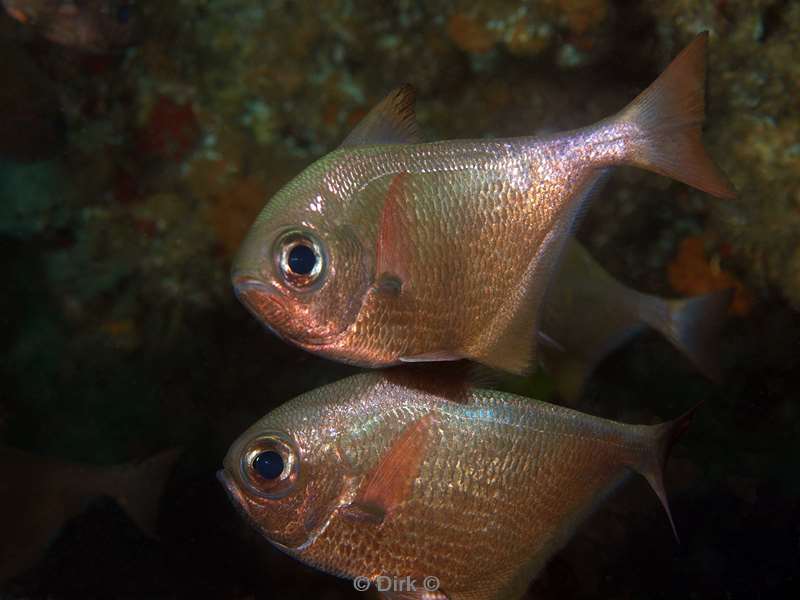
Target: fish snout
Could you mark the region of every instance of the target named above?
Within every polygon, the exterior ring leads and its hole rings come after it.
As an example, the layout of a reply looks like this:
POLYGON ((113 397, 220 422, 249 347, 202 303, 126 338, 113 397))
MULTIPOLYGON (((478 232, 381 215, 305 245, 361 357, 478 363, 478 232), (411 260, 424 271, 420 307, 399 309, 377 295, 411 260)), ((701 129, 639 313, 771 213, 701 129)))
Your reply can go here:
POLYGON ((276 292, 275 287, 252 275, 234 273, 231 277, 234 289, 237 295, 252 291, 264 293, 273 294, 276 292))
POLYGON ((258 319, 270 327, 274 326, 275 321, 281 321, 280 316, 286 314, 286 308, 280 300, 278 290, 271 284, 251 275, 242 275, 234 274, 232 280, 234 291, 239 301, 258 319))
POLYGON ((222 485, 233 502, 236 506, 244 507, 245 499, 241 491, 232 479, 224 469, 217 470, 216 476, 218 480, 222 485))

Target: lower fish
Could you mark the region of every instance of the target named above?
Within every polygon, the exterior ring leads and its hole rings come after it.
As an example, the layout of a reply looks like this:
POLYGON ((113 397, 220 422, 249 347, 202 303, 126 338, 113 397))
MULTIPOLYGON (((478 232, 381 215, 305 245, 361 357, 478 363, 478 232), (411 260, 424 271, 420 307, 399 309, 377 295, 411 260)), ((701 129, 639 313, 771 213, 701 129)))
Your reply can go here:
POLYGON ((690 298, 672 300, 639 292, 626 286, 614 278, 597 263, 583 246, 573 238, 568 242, 561 265, 547 293, 543 316, 543 362, 554 378, 560 395, 571 404, 579 397, 586 380, 602 359, 649 326, 659 332, 691 361, 697 369, 713 381, 720 381, 721 375, 718 359, 719 338, 733 295, 732 289, 690 298))
POLYGON ((686 430, 692 413, 659 425, 627 425, 502 392, 473 388, 444 369, 406 367, 356 375, 297 397, 262 418, 234 442, 218 475, 236 506, 271 543, 298 560, 332 574, 356 580, 360 587, 381 581, 416 582, 417 591, 406 589, 403 596, 385 594, 385 598, 480 600, 519 598, 554 553, 564 546, 581 523, 632 473, 643 474, 670 515, 661 472, 674 441, 686 430))
POLYGON ((37 456, 17 449, 0 446, 0 540, 0 584, 20 574, 37 562, 68 520, 80 514, 91 500, 97 497, 106 496, 113 498, 145 534, 155 538, 159 501, 166 481, 178 455, 178 450, 167 450, 144 461, 110 467, 93 466, 37 456))

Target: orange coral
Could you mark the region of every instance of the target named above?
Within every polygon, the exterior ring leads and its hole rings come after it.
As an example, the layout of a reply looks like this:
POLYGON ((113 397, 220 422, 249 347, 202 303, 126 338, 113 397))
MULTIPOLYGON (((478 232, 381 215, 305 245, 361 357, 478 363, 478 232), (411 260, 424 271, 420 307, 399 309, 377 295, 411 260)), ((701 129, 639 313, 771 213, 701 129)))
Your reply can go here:
POLYGON ((256 177, 247 177, 237 181, 212 201, 210 209, 209 219, 214 228, 218 239, 227 255, 233 255, 236 251, 250 226, 268 198, 268 194, 264 183, 256 177))
POLYGON ((455 14, 448 19, 447 28, 447 32, 452 41, 463 51, 475 53, 484 53, 489 51, 492 47, 495 41, 488 30, 477 20, 469 16, 461 14, 455 14))
POLYGON ((161 160, 173 160, 179 163, 191 152, 199 141, 202 133, 198 120, 190 103, 179 103, 166 96, 160 96, 150 111, 145 124, 139 133, 138 148, 141 153, 148 157, 155 157, 161 160))
POLYGON ((597 27, 606 18, 608 11, 608 7, 605 0, 561 0, 560 4, 561 8, 565 15, 569 29, 574 34, 578 36, 582 36, 592 29, 597 27))
POLYGON ((679 293, 691 296, 703 294, 730 288, 734 288, 734 297, 729 313, 741 316, 746 315, 751 309, 753 302, 753 296, 732 273, 722 270, 718 260, 709 260, 706 255, 705 248, 705 239, 701 236, 692 236, 681 241, 677 255, 668 267, 668 278, 671 286, 679 293))

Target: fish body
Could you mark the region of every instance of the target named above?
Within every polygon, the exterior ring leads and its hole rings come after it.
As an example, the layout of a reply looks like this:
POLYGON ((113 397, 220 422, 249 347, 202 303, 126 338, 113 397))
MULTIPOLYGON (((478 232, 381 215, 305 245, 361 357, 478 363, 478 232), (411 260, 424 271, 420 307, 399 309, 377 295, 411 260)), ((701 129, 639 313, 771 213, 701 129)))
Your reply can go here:
POLYGON ((571 403, 579 396, 586 379, 601 360, 647 327, 657 330, 679 350, 686 355, 699 370, 713 381, 721 378, 718 360, 719 335, 732 299, 732 289, 690 298, 671 300, 639 292, 626 286, 614 278, 597 263, 583 246, 573 238, 568 242, 561 262, 548 292, 543 311, 543 329, 547 338, 555 343, 543 348, 543 361, 554 376, 560 394, 571 403))
POLYGON ((34 565, 68 520, 80 514, 91 499, 101 496, 113 497, 143 532, 155 538, 158 503, 168 476, 177 457, 177 450, 168 450, 141 462, 109 467, 99 467, 38 456, 16 449, 0 446, 0 514, 0 584, 34 565))
POLYGON ((0 0, 8 15, 19 22, 36 28, 42 37, 54 43, 87 51, 100 53, 130 45, 133 41, 135 32, 132 16, 133 2, 125 0, 0 0))
POLYGON ((569 540, 578 525, 633 471, 644 474, 665 504, 661 470, 672 442, 686 427, 689 416, 657 426, 627 425, 586 415, 570 409, 496 391, 473 389, 446 381, 440 369, 421 376, 414 368, 360 374, 302 395, 273 411, 245 432, 230 448, 220 476, 235 504, 274 545, 305 563, 346 578, 409 577, 421 583, 427 575, 438 578, 442 598, 483 600, 519 597, 549 558, 569 540), (266 473, 266 480, 257 466, 265 453, 280 453, 282 470, 266 473))
POLYGON ((292 343, 332 359, 368 367, 467 358, 511 372, 527 372, 533 367, 543 297, 554 267, 585 199, 612 165, 632 164, 674 177, 719 196, 732 196, 732 189, 707 156, 700 141, 706 37, 701 35, 676 59, 660 78, 618 115, 582 129, 552 136, 419 143, 413 112, 413 91, 408 87, 399 88, 370 113, 338 149, 314 163, 273 197, 253 224, 234 262, 232 277, 237 295, 259 320, 292 343))

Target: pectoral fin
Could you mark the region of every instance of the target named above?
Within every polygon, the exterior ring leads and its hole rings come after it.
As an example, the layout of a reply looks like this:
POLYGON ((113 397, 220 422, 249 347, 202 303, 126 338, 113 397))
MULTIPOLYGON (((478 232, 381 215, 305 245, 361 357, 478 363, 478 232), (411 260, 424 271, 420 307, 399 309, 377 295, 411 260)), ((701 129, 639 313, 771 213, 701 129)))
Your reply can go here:
POLYGON ((352 503, 342 508, 342 514, 349 519, 380 524, 400 505, 408 499, 412 490, 413 483, 417 476, 430 442, 430 428, 436 422, 433 413, 428 415, 408 425, 399 435, 388 449, 352 503))
POLYGON ((408 266, 411 259, 409 228, 412 214, 406 204, 406 190, 409 173, 403 172, 394 176, 387 189, 380 220, 376 250, 375 282, 378 290, 398 296, 408 281, 408 266))

